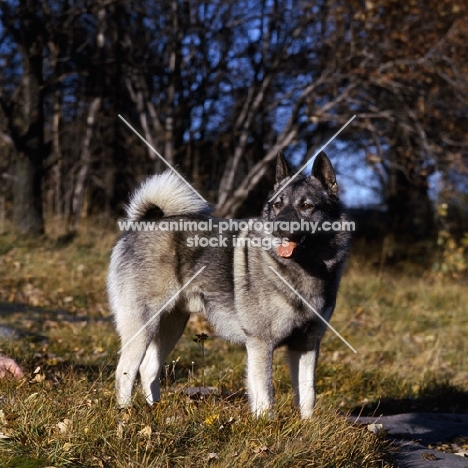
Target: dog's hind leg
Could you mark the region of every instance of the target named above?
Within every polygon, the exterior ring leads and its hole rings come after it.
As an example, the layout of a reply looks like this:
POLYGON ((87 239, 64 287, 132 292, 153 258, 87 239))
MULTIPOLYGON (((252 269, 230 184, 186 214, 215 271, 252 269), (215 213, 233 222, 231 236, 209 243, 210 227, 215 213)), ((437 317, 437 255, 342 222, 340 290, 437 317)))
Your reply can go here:
POLYGON ((305 351, 289 348, 288 351, 289 365, 293 387, 295 404, 300 408, 301 418, 306 419, 312 417, 316 398, 315 389, 315 373, 318 357, 320 340, 317 339, 313 348, 305 351))
POLYGON ((247 382, 249 399, 252 412, 257 416, 265 415, 270 416, 271 409, 273 404, 272 362, 273 356, 273 346, 259 339, 250 339, 246 342, 247 356, 247 382))
POLYGON ((140 365, 144 357, 148 346, 151 340, 151 331, 147 329, 139 329, 135 327, 127 328, 123 334, 121 331, 121 337, 122 347, 120 351, 121 355, 119 361, 116 371, 116 397, 118 406, 122 408, 130 405, 133 385, 140 365))
POLYGON ((158 327, 154 334, 154 336, 147 349, 139 370, 142 384, 142 389, 147 402, 151 405, 160 399, 160 375, 166 358, 174 348, 182 333, 189 317, 189 314, 178 310, 174 310, 169 313, 163 314, 160 319, 158 327))

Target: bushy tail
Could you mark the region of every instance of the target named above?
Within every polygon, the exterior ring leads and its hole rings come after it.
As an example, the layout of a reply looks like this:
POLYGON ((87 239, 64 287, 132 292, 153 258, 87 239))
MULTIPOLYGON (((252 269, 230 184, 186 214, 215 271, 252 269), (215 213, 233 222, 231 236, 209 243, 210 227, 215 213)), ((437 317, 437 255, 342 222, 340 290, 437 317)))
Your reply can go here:
POLYGON ((161 174, 155 175, 149 178, 134 192, 126 209, 127 217, 129 221, 138 221, 150 217, 156 219, 169 216, 202 213, 210 213, 210 205, 199 197, 180 177, 173 172, 168 170, 161 174))

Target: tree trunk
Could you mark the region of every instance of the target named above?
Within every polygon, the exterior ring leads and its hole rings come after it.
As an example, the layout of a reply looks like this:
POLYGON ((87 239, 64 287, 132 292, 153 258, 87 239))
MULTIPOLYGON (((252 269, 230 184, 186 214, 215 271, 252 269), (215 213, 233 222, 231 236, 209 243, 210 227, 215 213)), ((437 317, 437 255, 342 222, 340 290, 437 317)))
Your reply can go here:
POLYGON ((407 172, 402 165, 398 165, 390 170, 390 192, 387 198, 388 213, 391 223, 389 227, 398 241, 411 241, 425 240, 433 237, 436 232, 433 204, 429 197, 427 176, 407 172))
POLYGON ((13 216, 13 221, 15 225, 21 232, 31 234, 42 234, 44 230, 43 219, 42 194, 41 188, 42 176, 42 169, 41 165, 42 161, 23 153, 18 153, 16 160, 14 186, 13 193, 14 197, 13 216))
POLYGON ((85 192, 85 186, 88 176, 91 163, 91 152, 90 147, 95 125, 96 116, 98 112, 101 102, 101 98, 95 97, 90 106, 86 122, 86 131, 82 145, 81 160, 81 166, 77 176, 75 188, 72 202, 73 216, 74 216, 73 225, 74 231, 78 228, 82 212, 85 192))
POLYGON ((42 164, 47 152, 44 143, 44 126, 43 99, 41 89, 42 83, 43 47, 41 35, 37 35, 33 41, 27 41, 27 49, 23 61, 24 67, 23 90, 23 99, 22 108, 17 111, 20 130, 14 144, 17 149, 17 156, 15 170, 14 193, 13 222, 23 233, 42 234, 44 230, 42 199, 42 177, 43 171, 42 164))

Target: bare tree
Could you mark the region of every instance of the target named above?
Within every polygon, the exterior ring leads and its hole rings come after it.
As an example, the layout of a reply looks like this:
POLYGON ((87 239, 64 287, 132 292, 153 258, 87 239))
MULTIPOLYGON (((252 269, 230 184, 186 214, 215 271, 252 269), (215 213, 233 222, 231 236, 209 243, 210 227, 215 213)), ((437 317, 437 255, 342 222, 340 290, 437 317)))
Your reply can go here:
POLYGON ((73 1, 73 5, 55 0, 25 0, 0 3, 1 20, 4 26, 1 106, 3 141, 10 141, 15 150, 14 219, 25 231, 42 232, 42 196, 58 215, 68 219, 73 230, 88 213, 117 211, 135 183, 151 173, 164 169, 164 164, 116 116, 121 113, 141 132, 145 139, 211 198, 219 215, 234 217, 257 211, 270 185, 272 161, 280 149, 296 164, 309 158, 319 146, 355 113, 357 117, 342 138, 347 142, 347 157, 357 160, 357 150, 366 154, 365 160, 380 180, 382 196, 393 220, 392 229, 420 234, 431 230, 433 207, 428 190, 431 174, 438 173, 446 184, 463 169, 467 156, 466 124, 467 112, 467 8, 463 0, 413 2, 408 6, 404 0, 378 0, 363 3, 357 0, 222 1, 196 2, 192 1, 106 0, 97 2, 73 1))
POLYGON ((40 9, 40 2, 33 0, 21 0, 16 12, 8 1, 0 3, 0 9, 4 26, 18 45, 23 71, 20 81, 8 97, 3 92, 0 101, 8 123, 9 133, 14 143, 16 150, 16 156, 14 182, 14 203, 13 220, 15 224, 21 231, 34 234, 40 234, 44 231, 42 201, 42 163, 48 153, 48 148, 44 141, 44 119, 42 86, 43 82, 43 48, 47 37, 41 19, 36 12, 40 9))
MULTIPOLYGON (((451 0, 446 2, 420 1, 412 2, 410 9, 404 1, 381 0, 374 2, 331 2, 338 8, 330 8, 325 24, 331 25, 326 33, 325 50, 336 57, 336 70, 325 93, 331 96, 347 87, 351 92, 338 108, 339 112, 352 108, 358 116, 354 125, 354 132, 350 135, 358 148, 363 148, 367 154, 367 162, 380 178, 383 196, 392 222, 390 229, 408 237, 421 238, 434 232, 434 213, 433 204, 429 197, 429 177, 437 171, 445 173, 452 164, 454 154, 467 151, 466 130, 467 105, 466 52, 467 32, 466 28, 467 4, 459 0, 451 0)), ((336 117, 337 107, 330 109, 322 103, 312 113, 320 121, 331 121, 336 117)))

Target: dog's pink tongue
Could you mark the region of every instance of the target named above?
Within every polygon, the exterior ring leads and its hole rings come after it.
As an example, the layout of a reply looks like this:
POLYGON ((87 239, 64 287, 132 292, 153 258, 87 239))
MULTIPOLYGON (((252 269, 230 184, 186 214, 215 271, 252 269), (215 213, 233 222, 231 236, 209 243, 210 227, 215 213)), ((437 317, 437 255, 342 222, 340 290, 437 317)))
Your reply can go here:
POLYGON ((290 241, 284 241, 277 249, 277 251, 278 255, 284 258, 288 258, 292 256, 294 250, 298 243, 290 241))

